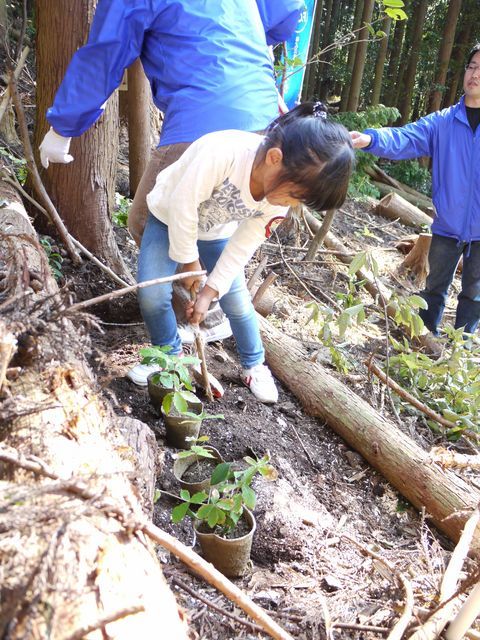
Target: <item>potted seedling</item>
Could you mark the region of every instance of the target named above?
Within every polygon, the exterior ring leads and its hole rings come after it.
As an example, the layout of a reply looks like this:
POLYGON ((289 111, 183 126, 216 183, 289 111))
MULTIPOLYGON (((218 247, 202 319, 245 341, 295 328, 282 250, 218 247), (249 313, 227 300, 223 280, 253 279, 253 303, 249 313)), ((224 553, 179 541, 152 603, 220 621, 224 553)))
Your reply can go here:
POLYGON ((158 370, 149 375, 147 380, 148 390, 151 402, 160 414, 163 400, 166 395, 174 391, 179 391, 183 389, 188 391, 193 392, 193 383, 188 368, 191 365, 199 365, 199 359, 193 356, 181 356, 174 354, 170 354, 171 346, 153 346, 140 349, 141 363, 145 364, 158 366, 158 370))
POLYGON ((191 517, 204 557, 226 576, 234 577, 243 575, 250 557, 253 535, 257 526, 252 512, 256 503, 256 495, 250 484, 257 473, 269 480, 277 478, 277 473, 270 463, 268 453, 259 460, 249 457, 244 458, 247 468, 235 471, 230 463, 221 463, 217 466, 210 479, 210 488, 208 492, 202 491, 191 495, 189 491, 182 489, 180 493, 182 503, 172 510, 172 522, 179 522, 187 515, 191 517))
POLYGON ((180 452, 177 455, 173 467, 173 473, 183 489, 187 489, 191 495, 201 491, 207 491, 210 485, 210 477, 213 471, 218 464, 224 461, 219 451, 210 445, 206 444, 209 440, 208 436, 204 435, 196 439, 187 438, 191 443, 189 450, 180 452))
POLYGON ((197 396, 188 389, 183 387, 181 383, 178 389, 169 392, 163 397, 161 408, 161 414, 165 423, 167 439, 168 444, 177 448, 188 449, 192 441, 197 439, 199 435, 201 424, 204 419, 223 419, 223 414, 212 415, 204 413, 203 404, 197 396))

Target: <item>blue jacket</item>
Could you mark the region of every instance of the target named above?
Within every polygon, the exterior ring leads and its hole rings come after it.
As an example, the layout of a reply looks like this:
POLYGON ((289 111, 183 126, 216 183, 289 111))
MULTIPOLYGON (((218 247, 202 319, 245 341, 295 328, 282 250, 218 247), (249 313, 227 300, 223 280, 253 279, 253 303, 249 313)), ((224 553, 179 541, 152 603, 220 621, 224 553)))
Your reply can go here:
POLYGON ((160 145, 193 141, 207 133, 221 129, 262 130, 278 115, 278 105, 271 58, 267 46, 284 40, 295 30, 304 0, 99 0, 87 43, 75 53, 55 97, 53 105, 47 112, 47 121, 62 136, 80 136, 103 114, 102 105, 121 82, 125 69, 139 56, 151 85, 154 103, 164 114, 160 145))
POLYGON ((456 105, 430 114, 413 123, 397 128, 368 129, 364 132, 372 136, 372 142, 365 150, 378 156, 397 160, 428 156, 432 157, 432 197, 436 212, 432 227, 434 233, 467 242, 480 240, 480 125, 474 134, 468 122, 463 96, 456 105))

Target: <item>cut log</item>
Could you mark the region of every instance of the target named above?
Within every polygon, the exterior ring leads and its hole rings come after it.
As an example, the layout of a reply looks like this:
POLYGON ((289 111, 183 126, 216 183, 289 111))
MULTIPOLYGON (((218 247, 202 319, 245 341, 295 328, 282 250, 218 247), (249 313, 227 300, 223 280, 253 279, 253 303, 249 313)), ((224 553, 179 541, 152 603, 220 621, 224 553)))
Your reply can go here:
POLYGON ((416 275, 416 285, 421 287, 424 283, 429 271, 428 254, 432 236, 430 234, 420 233, 414 245, 411 250, 407 255, 402 264, 402 269, 408 269, 416 275))
MULTIPOLYGON (((480 501, 480 493, 452 472, 432 462, 431 457, 403 432, 318 364, 310 361, 306 351, 301 343, 282 334, 263 318, 259 316, 259 320, 268 364, 275 376, 298 398, 306 412, 321 419, 374 467, 410 502, 418 509, 425 508, 436 527, 454 541, 458 541, 468 517, 480 501)), ((472 546, 476 553, 480 552, 480 530, 477 526, 472 546)))
POLYGON ((422 211, 430 218, 430 224, 434 214, 433 204, 421 194, 414 195, 404 190, 399 190, 392 186, 388 186, 381 182, 374 181, 375 187, 379 190, 382 197, 394 193, 422 211))
POLYGON ((376 213, 390 219, 394 220, 398 219, 404 224, 415 228, 419 228, 426 225, 430 228, 432 222, 432 218, 426 214, 417 207, 412 204, 404 197, 396 193, 390 192, 380 200, 376 208, 376 213))
MULTIPOLYGON (((28 472, 5 460, 0 466, 0 488, 2 507, 0 518, 0 635, 16 640, 33 638, 58 640, 78 636, 96 638, 108 637, 117 640, 158 638, 159 628, 168 639, 187 640, 187 632, 172 593, 164 579, 155 551, 142 535, 128 533, 128 522, 122 522, 110 512, 108 505, 117 502, 135 519, 145 519, 131 478, 140 476, 135 464, 138 458, 117 429, 117 420, 99 398, 93 385, 94 379, 83 354, 89 349, 79 317, 74 324, 62 316, 62 301, 50 272, 42 268, 46 261, 27 216, 15 194, 0 185, 2 198, 9 200, 8 225, 2 225, 2 241, 0 245, 0 265, 3 269, 17 255, 21 258, 22 269, 12 269, 2 283, 0 299, 4 321, 19 344, 15 356, 21 369, 17 379, 4 381, 0 403, 2 446, 12 448, 21 455, 41 458, 61 478, 70 478, 98 495, 98 501, 87 502, 64 487, 66 483, 28 472)), ((143 459, 152 470, 153 458, 146 435, 142 441, 143 459)), ((151 487, 144 487, 144 502, 151 498, 151 487)))

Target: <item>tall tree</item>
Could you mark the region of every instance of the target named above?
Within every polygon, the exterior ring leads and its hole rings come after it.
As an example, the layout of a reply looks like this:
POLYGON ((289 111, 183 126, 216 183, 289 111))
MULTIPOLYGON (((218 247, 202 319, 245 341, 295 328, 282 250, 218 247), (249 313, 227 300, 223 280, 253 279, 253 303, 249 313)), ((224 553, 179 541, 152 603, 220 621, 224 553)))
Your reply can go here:
POLYGON ((128 119, 129 141, 129 176, 130 196, 134 196, 139 183, 148 163, 151 149, 150 122, 150 109, 151 91, 149 82, 144 71, 139 57, 128 69, 128 119))
MULTIPOLYGON (((386 80, 382 86, 381 99, 383 104, 390 106, 394 106, 394 89, 398 81, 399 67, 404 39, 407 20, 395 21, 394 26, 393 39, 390 35, 391 48, 386 75, 386 80)), ((408 0, 405 0, 405 5, 404 9, 407 10, 407 6, 408 0)))
POLYGON ((454 46, 450 64, 450 73, 447 79, 447 89, 445 93, 442 106, 447 107, 452 105, 456 102, 458 89, 463 73, 464 64, 467 53, 471 45, 470 41, 472 30, 475 20, 472 13, 475 9, 474 4, 477 0, 471 0, 471 2, 467 2, 462 11, 461 22, 458 35, 454 46))
POLYGON ((371 21, 374 5, 374 0, 364 0, 364 4, 361 21, 362 27, 359 33, 359 41, 356 48, 355 60, 352 73, 352 79, 346 109, 348 111, 356 111, 358 107, 359 103, 361 86, 365 65, 369 34, 368 25, 371 21))
MULTIPOLYGON (((321 46, 323 52, 327 46, 330 32, 330 25, 332 14, 333 0, 326 0, 325 7, 325 14, 323 26, 323 33, 321 39, 321 46)), ((324 65, 325 53, 323 53, 319 61, 317 69, 317 74, 316 83, 314 89, 314 93, 318 95, 318 92, 320 88, 320 84, 323 76, 323 71, 324 65)))
POLYGON ((360 30, 364 3, 364 0, 356 0, 355 9, 352 27, 353 39, 352 43, 347 46, 349 46, 348 53, 348 57, 346 67, 346 75, 347 81, 344 82, 341 98, 341 105, 340 107, 341 111, 346 111, 350 86, 350 80, 353 70, 355 60, 358 36, 358 30, 360 30))
MULTIPOLYGON (((114 197, 114 185, 118 147, 118 99, 116 93, 107 101, 104 116, 81 137, 72 139, 71 151, 75 161, 67 165, 53 164, 42 176, 46 187, 70 233, 120 275, 130 277, 117 247, 109 213, 113 209, 114 197)), ((52 103, 55 92, 61 82, 68 64, 74 52, 85 43, 96 4, 95 0, 70 0, 67 11, 64 4, 53 0, 36 0, 37 51, 37 120, 34 136, 36 149, 49 127, 46 118, 46 110, 52 103)))
POLYGON ((323 16, 323 0, 317 0, 315 7, 313 33, 308 56, 308 62, 303 86, 304 96, 305 99, 310 100, 313 96, 317 79, 318 63, 318 59, 315 57, 319 54, 320 46, 320 40, 322 32, 323 16), (314 59, 311 63, 310 61, 314 59))
POLYGON ((415 82, 415 78, 419 55, 423 32, 423 27, 426 15, 428 4, 428 0, 417 0, 414 9, 412 17, 412 36, 408 58, 408 62, 404 77, 402 88, 403 94, 399 110, 401 114, 401 124, 405 124, 409 119, 415 82))
POLYGON ((323 76, 320 86, 319 93, 320 100, 325 101, 332 86, 331 67, 331 63, 334 52, 334 47, 332 46, 335 41, 338 25, 340 15, 340 11, 342 3, 341 0, 336 0, 333 4, 332 9, 328 35, 326 42, 325 47, 329 48, 325 53, 324 57, 323 76))
POLYGON ((447 13, 444 30, 438 55, 436 73, 434 83, 434 89, 431 93, 428 110, 430 112, 436 111, 440 108, 445 87, 446 78, 455 35, 456 26, 462 3, 462 0, 450 0, 447 13))
POLYGON ((383 76, 388 46, 388 42, 392 19, 386 15, 382 18, 381 29, 386 35, 380 40, 379 45, 375 67, 374 76, 374 80, 371 99, 371 104, 376 105, 379 103, 382 85, 383 76))

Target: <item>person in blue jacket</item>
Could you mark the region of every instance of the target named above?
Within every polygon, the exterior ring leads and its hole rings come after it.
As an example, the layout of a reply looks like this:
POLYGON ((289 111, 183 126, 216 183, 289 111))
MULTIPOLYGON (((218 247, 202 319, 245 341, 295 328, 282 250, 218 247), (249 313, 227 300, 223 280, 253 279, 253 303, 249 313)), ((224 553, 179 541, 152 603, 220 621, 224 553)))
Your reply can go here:
POLYGON ((51 128, 40 145, 41 162, 46 169, 50 162, 68 163, 74 159, 69 153, 70 137, 82 135, 102 114, 105 102, 121 82, 125 69, 139 57, 151 86, 154 103, 164 114, 159 146, 154 153, 138 188, 129 216, 129 230, 139 245, 147 216, 146 195, 153 187, 158 173, 178 159, 191 142, 210 132, 228 129, 261 132, 278 114, 278 96, 274 79, 272 60, 268 47, 288 38, 294 31, 303 6, 303 0, 175 0, 99 0, 87 42, 74 55, 46 116, 51 128))
POLYGON ((476 44, 468 55, 463 84, 464 93, 459 102, 451 107, 429 114, 415 122, 398 128, 367 129, 362 133, 352 131, 350 135, 354 147, 382 157, 396 160, 427 156, 432 157, 432 197, 435 208, 435 214, 432 226, 432 240, 429 252, 429 272, 424 289, 421 293, 428 305, 428 309, 421 310, 420 314, 426 326, 433 334, 437 336, 449 289, 461 256, 463 255, 462 285, 456 311, 455 328, 463 327, 465 332, 473 334, 476 330, 480 319, 480 80, 480 44, 476 44))

